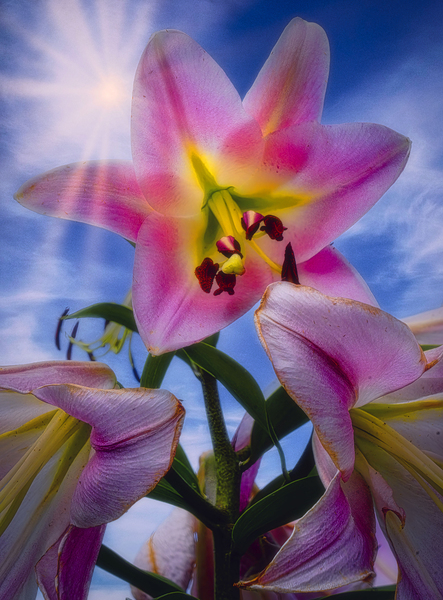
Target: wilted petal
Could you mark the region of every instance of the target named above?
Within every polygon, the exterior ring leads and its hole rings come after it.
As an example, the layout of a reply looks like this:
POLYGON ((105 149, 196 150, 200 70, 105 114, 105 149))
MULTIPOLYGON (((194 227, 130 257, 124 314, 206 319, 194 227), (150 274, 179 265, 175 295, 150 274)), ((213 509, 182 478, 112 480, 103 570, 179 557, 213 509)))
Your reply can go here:
POLYGON ((135 502, 151 490, 170 467, 178 440, 184 414, 183 408, 173 395, 164 390, 129 389, 113 390, 97 390, 67 385, 55 385, 37 389, 34 394, 42 400, 58 407, 74 417, 93 426, 90 442, 94 452, 82 473, 73 497, 71 511, 71 522, 78 527, 94 527, 118 518, 135 502))
MULTIPOLYGON (((137 554, 134 564, 140 568, 168 578, 186 590, 191 579, 196 560, 194 535, 197 529, 197 519, 188 512, 180 508, 175 508, 167 518, 158 528, 137 554)), ((133 587, 132 592, 136 600, 148 600, 151 596, 133 587)))
POLYGON ((295 17, 285 29, 244 100, 245 109, 259 122, 264 135, 297 123, 320 119, 329 71, 329 44, 325 31, 318 25, 295 17))
POLYGON ((102 526, 86 529, 69 526, 59 539, 45 554, 36 565, 36 572, 39 587, 46 600, 86 600, 89 590, 90 583, 106 526, 102 526))
POLYGON ((376 551, 375 524, 370 493, 362 478, 355 472, 347 484, 342 484, 338 473, 323 496, 309 512, 294 524, 294 532, 264 572, 256 578, 243 584, 252 589, 269 589, 280 592, 309 592, 334 589, 354 582, 367 580, 373 577, 373 566, 376 551))
POLYGON ((327 297, 313 289, 282 282, 278 282, 268 287, 255 318, 260 336, 282 384, 311 419, 321 442, 346 479, 352 473, 354 456, 353 430, 348 411, 354 405, 360 406, 390 391, 401 387, 418 378, 424 372, 426 360, 412 333, 403 323, 374 307, 341 298, 327 297))
POLYGON ((239 95, 221 68, 198 44, 185 34, 179 31, 167 30, 154 34, 144 52, 137 70, 134 84, 132 114, 132 145, 134 165, 141 188, 152 207, 163 214, 186 216, 198 214, 202 207, 204 195, 193 160, 196 156, 210 174, 207 184, 212 179, 221 187, 234 186, 245 167, 250 168, 261 156, 263 148, 260 129, 257 123, 243 109, 239 95))
POLYGON ((189 345, 205 338, 226 326, 242 315, 258 301, 264 288, 273 280, 270 269, 256 254, 250 251, 245 261, 246 274, 237 278, 234 296, 223 293, 217 296, 203 291, 194 272, 196 267, 201 264, 204 254, 193 235, 192 228, 197 226, 197 219, 168 218, 153 214, 144 224, 139 233, 135 256, 133 290, 134 313, 142 339, 153 354, 159 354, 189 345))
POLYGON ((18 191, 15 196, 16 200, 25 207, 42 214, 95 225, 117 233, 135 243, 138 231, 143 221, 151 210, 141 192, 136 179, 132 162, 112 161, 96 162, 76 163, 57 168, 27 181, 18 191))

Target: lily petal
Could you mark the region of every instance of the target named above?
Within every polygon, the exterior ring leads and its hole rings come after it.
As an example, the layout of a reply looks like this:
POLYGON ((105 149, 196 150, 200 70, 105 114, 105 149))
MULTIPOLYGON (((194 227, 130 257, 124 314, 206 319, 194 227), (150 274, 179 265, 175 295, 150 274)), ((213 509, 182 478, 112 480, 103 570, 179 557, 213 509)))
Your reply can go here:
MULTIPOLYGON (((195 542, 194 537, 198 524, 197 519, 188 512, 180 508, 175 508, 163 523, 157 529, 138 553, 133 563, 140 568, 168 578, 186 590, 191 579, 195 563, 195 542)), ((147 600, 152 597, 138 589, 131 587, 135 600, 147 600)))
POLYGON ((198 224, 197 218, 167 218, 153 213, 145 222, 139 233, 135 255, 133 289, 133 299, 134 313, 141 337, 151 353, 156 354, 177 349, 199 341, 226 326, 242 315, 258 301, 263 290, 273 279, 271 271, 255 253, 249 252, 245 262, 246 273, 237 279, 235 294, 231 296, 225 293, 216 296, 203 292, 194 273, 195 268, 201 263, 203 255, 198 253, 192 231, 198 224))
POLYGON ((430 345, 437 344, 439 345, 443 343, 443 307, 438 308, 402 319, 410 328, 413 332, 420 344, 425 344, 430 345))
POLYGON ((38 388, 34 393, 39 399, 59 407, 67 413, 93 427, 90 440, 94 453, 80 476, 79 483, 73 496, 71 510, 71 522, 78 527, 94 527, 118 518, 136 501, 148 493, 169 469, 175 453, 184 414, 183 408, 173 395, 164 390, 129 389, 113 390, 98 390, 69 385, 56 385, 38 388))
POLYGON ((376 552, 375 523, 370 492, 362 478, 355 472, 347 484, 342 484, 340 475, 337 474, 323 496, 311 510, 295 524, 293 533, 262 574, 250 581, 241 583, 254 590, 268 589, 280 592, 310 592, 328 590, 347 585, 353 582, 371 579, 374 575, 373 568, 376 552))
POLYGON ((353 429, 348 411, 354 405, 359 406, 417 379, 425 371, 426 359, 410 330, 402 323, 377 308, 341 298, 327 297, 313 289, 284 282, 279 282, 268 286, 256 315, 256 324, 263 344, 283 386, 310 418, 321 442, 346 481, 353 469, 354 455, 353 429))
POLYGON ((151 210, 138 185, 131 162, 119 161, 76 163, 57 168, 27 181, 16 193, 15 198, 22 205, 38 213, 95 225, 119 234, 131 241, 136 241, 138 231, 143 221, 149 214, 151 210))
POLYGON ((151 206, 164 215, 187 216, 200 213, 204 198, 203 188, 215 180, 220 188, 235 185, 240 174, 259 160, 263 151, 262 137, 258 123, 244 111, 239 95, 221 68, 195 41, 181 31, 165 30, 153 35, 143 54, 135 76, 132 111, 132 146, 134 165, 140 186, 151 206), (205 171, 211 172, 206 182, 201 181, 205 171), (195 157, 202 169, 196 168, 195 157))
POLYGON ((319 25, 295 18, 286 27, 256 79, 243 101, 246 111, 254 117, 260 125, 264 135, 297 123, 320 119, 329 71, 329 44, 325 32, 319 25))
POLYGON ((106 525, 98 527, 85 529, 69 526, 59 539, 45 554, 36 565, 36 570, 38 585, 46 600, 86 600, 89 590, 90 583, 97 558, 105 531, 106 525))
MULTIPOLYGON (((327 126, 314 122, 297 125, 268 136, 262 165, 235 192, 242 196, 254 197, 256 201, 245 207, 263 213, 271 208, 269 198, 272 198, 272 213, 279 217, 287 229, 284 240, 291 241, 297 262, 303 262, 314 255, 344 232, 368 211, 396 180, 404 168, 410 151, 410 140, 386 127, 368 123, 355 123, 327 126)), ((261 245, 271 258, 276 245, 265 239, 261 245)))

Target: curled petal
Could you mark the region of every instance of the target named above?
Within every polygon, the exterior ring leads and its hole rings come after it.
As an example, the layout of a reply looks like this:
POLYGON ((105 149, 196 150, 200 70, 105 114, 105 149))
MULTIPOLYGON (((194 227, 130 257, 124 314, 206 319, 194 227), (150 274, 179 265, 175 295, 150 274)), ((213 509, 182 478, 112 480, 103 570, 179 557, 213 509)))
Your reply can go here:
POLYGON ((297 123, 320 119, 329 71, 329 46, 327 37, 324 31, 319 25, 295 17, 285 29, 244 100, 245 109, 259 122, 264 135, 297 123))
POLYGON ((35 393, 38 398, 60 408, 74 417, 92 426, 90 442, 94 452, 81 475, 72 500, 71 513, 71 522, 78 527, 94 527, 118 518, 136 501, 148 493, 168 470, 174 456, 184 414, 183 408, 173 395, 163 390, 130 389, 112 390, 97 390, 68 385, 40 387, 35 393))
POLYGON ((141 224, 151 210, 138 185, 131 162, 117 161, 96 162, 77 163, 64 166, 45 173, 26 182, 15 195, 16 200, 25 207, 42 214, 95 225, 114 232, 134 242, 141 224))
POLYGON ((439 345, 443 343, 443 307, 438 308, 402 319, 410 328, 413 332, 420 344, 432 345, 435 344, 439 345))
POLYGON ((375 523, 370 493, 362 478, 355 472, 348 483, 342 487, 340 475, 337 474, 323 496, 307 514, 295 523, 293 533, 265 570, 256 578, 247 582, 241 582, 243 586, 256 590, 268 589, 282 593, 293 592, 312 592, 333 589, 358 581, 365 581, 373 577, 373 566, 376 552, 375 523))
POLYGON ((188 216, 199 213, 204 199, 203 188, 215 180, 220 187, 234 185, 245 168, 250 168, 260 157, 263 149, 260 128, 253 118, 244 111, 239 95, 223 71, 198 44, 182 32, 169 30, 156 33, 151 39, 141 58, 135 77, 132 112, 132 145, 134 165, 141 188, 153 208, 163 214, 188 216))

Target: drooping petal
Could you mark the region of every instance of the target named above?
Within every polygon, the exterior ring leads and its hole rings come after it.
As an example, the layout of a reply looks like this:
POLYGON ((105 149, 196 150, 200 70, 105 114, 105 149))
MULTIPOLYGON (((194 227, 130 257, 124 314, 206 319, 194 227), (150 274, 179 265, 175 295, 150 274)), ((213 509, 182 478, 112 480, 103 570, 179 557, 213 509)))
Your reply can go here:
POLYGON ((258 121, 264 135, 297 123, 320 119, 329 71, 329 44, 325 32, 319 25, 295 18, 286 27, 256 79, 243 101, 246 111, 258 121))
POLYGON ((354 458, 353 430, 348 411, 353 405, 362 405, 390 391, 401 387, 418 378, 424 372, 426 360, 412 333, 404 324, 375 307, 341 298, 327 297, 313 289, 282 282, 278 282, 268 287, 256 316, 256 322, 260 337, 283 386, 308 415, 312 422, 321 442, 346 480, 352 471, 354 458))
POLYGON ((36 565, 36 572, 38 584, 46 600, 86 600, 88 595, 90 583, 97 558, 105 531, 106 525, 87 529, 81 529, 71 525, 45 554, 36 565))
POLYGON ((15 198, 22 205, 38 213, 95 225, 114 232, 134 242, 136 241, 138 231, 142 223, 151 210, 138 185, 132 164, 124 161, 110 161, 102 162, 76 163, 57 168, 27 181, 16 193, 15 198))
MULTIPOLYGON (((410 142, 407 138, 381 125, 361 123, 325 126, 312 122, 285 129, 268 136, 262 166, 234 192, 243 197, 253 197, 254 201, 245 202, 243 210, 255 210, 261 213, 271 212, 280 219, 287 230, 284 235, 285 241, 291 241, 297 262, 303 262, 318 252, 351 226, 369 210, 395 181, 403 170, 409 154, 410 142)), ((265 239, 262 244, 266 253, 271 257, 276 245, 265 239)))
POLYGON ((375 523, 371 497, 367 486, 358 474, 355 472, 347 484, 343 484, 338 473, 323 496, 309 512, 295 523, 294 530, 290 538, 277 554, 265 571, 256 578, 243 584, 252 589, 268 589, 280 592, 309 592, 334 589, 354 582, 367 580, 373 577, 373 566, 376 552, 375 523))
POLYGON ((396 459, 374 444, 360 440, 359 444, 362 448, 366 459, 373 468, 389 485, 392 490, 394 499, 404 512, 404 523, 395 510, 387 510, 379 513, 379 519, 399 564, 400 575, 397 591, 397 599, 402 600, 429 598, 443 598, 443 573, 441 567, 441 542, 443 534, 443 497, 431 485, 420 478, 413 477, 396 459), (429 492, 430 488, 434 498, 429 492))
MULTIPOLYGON (((168 578, 186 590, 192 576, 196 558, 196 553, 194 536, 198 525, 197 519, 190 513, 180 508, 175 508, 172 512, 143 546, 134 560, 134 564, 140 568, 168 578)), ((136 600, 148 600, 151 596, 133 587, 132 592, 136 600)))
POLYGON ((232 296, 225 293, 215 296, 202 290, 194 271, 204 258, 195 236, 195 229, 201 227, 197 219, 168 218, 153 214, 144 224, 140 231, 135 254, 133 289, 134 313, 141 337, 151 353, 157 354, 183 347, 201 340, 226 326, 242 315, 258 301, 264 289, 273 279, 270 269, 255 253, 249 252, 245 260, 245 275, 237 277, 235 292, 232 296))
POLYGON ((96 362, 68 361, 51 361, 46 362, 0 367, 0 388, 18 391, 23 394, 28 393, 43 385, 66 383, 82 385, 86 387, 94 387, 106 389, 114 388, 116 381, 116 377, 113 371, 104 363, 96 362))
POLYGON ((170 467, 178 440, 184 414, 183 408, 173 395, 164 390, 129 389, 109 390, 98 390, 69 385, 54 385, 40 388, 34 392, 39 399, 59 407, 67 413, 93 427, 90 440, 94 452, 81 475, 72 500, 71 513, 71 523, 79 527, 94 527, 118 518, 136 501, 150 491, 170 467))
POLYGON ((439 345, 443 344, 443 307, 431 310, 402 319, 410 328, 413 332, 420 344, 432 345, 434 344, 439 345))
POLYGON ((53 545, 69 525, 71 500, 80 474, 88 459, 91 447, 87 443, 74 460, 60 483, 60 487, 54 484, 56 475, 59 471, 59 462, 63 449, 52 457, 34 480, 12 521, 1 536, 0 553, 0 598, 15 600, 34 597, 37 589, 34 567, 48 548, 53 545))
POLYGON ((328 246, 308 260, 297 265, 301 285, 315 288, 322 293, 331 296, 335 296, 347 298, 375 306, 379 306, 377 302, 364 279, 358 272, 334 246, 328 246))
POLYGON ((135 76, 132 113, 132 146, 134 165, 140 186, 151 206, 164 215, 187 216, 198 214, 202 207, 204 195, 201 185, 210 187, 214 179, 221 188, 235 185, 240 174, 260 160, 263 149, 262 137, 258 123, 244 111, 239 95, 223 71, 198 44, 182 32, 167 30, 154 34, 143 53, 135 76))

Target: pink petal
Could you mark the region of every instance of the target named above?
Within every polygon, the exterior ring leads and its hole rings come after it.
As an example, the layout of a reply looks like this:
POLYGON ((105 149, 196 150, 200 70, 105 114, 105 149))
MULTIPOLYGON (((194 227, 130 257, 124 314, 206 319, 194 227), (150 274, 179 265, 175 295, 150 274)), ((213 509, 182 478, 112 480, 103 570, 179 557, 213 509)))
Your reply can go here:
POLYGON ((93 426, 90 441, 94 452, 82 473, 73 497, 71 511, 71 522, 78 527, 94 527, 118 518, 136 501, 148 493, 169 469, 174 456, 184 414, 183 408, 173 395, 164 390, 129 389, 109 390, 97 390, 68 385, 40 387, 35 393, 38 398, 56 406, 78 419, 93 426))
POLYGON ((106 525, 85 529, 69 526, 59 539, 45 554, 36 565, 36 571, 38 584, 46 600, 87 600, 91 579, 104 534, 106 525))
MULTIPOLYGON (((0 435, 16 429, 20 427, 29 421, 47 412, 54 410, 53 407, 42 402, 30 394, 24 394, 2 390, 0 390, 0 413, 2 416, 0 423, 0 435)), ((4 454, 2 454, 2 467, 7 467, 3 462, 4 454)), ((0 467, 0 478, 2 477, 1 473, 2 469, 0 467)))
POLYGON ((245 109, 259 122, 264 135, 297 123, 320 119, 329 71, 329 45, 325 31, 318 25, 295 17, 285 29, 244 100, 245 109))
MULTIPOLYGON (((377 400, 377 403, 390 404, 415 400, 436 394, 443 394, 443 360, 439 360, 439 362, 423 373, 420 378, 403 388, 395 391, 377 400)), ((427 351, 424 355, 428 358, 427 351)))
POLYGON ((49 362, 34 363, 22 365, 0 367, 0 388, 14 390, 24 394, 30 392, 43 385, 66 383, 83 385, 87 387, 94 387, 107 389, 115 387, 116 379, 115 374, 107 365, 97 362, 69 361, 47 361, 49 362))
POLYGON ((112 231, 132 241, 136 241, 137 233, 143 221, 151 211, 139 188, 132 164, 124 161, 114 161, 98 162, 76 163, 60 167, 27 181, 15 195, 16 200, 24 206, 38 213, 95 225, 112 231))
POLYGON ((424 344, 431 345, 435 344, 439 345, 443 343, 443 307, 442 307, 428 311, 402 319, 410 328, 413 332, 420 344, 424 344))
POLYGON ((332 246, 328 246, 308 260, 298 265, 297 266, 301 285, 312 287, 325 294, 332 296, 337 296, 351 299, 375 306, 379 305, 363 278, 338 250, 332 246))
MULTIPOLYGON (((245 509, 251 498, 256 476, 260 465, 261 460, 257 460, 252 466, 242 473, 241 477, 240 494, 240 512, 245 509)), ((254 423, 254 419, 246 412, 231 441, 235 451, 237 452, 250 444, 251 440, 251 435, 254 423)))
POLYGON ((180 219, 168 218, 153 214, 141 228, 136 247, 133 286, 133 301, 134 313, 140 334, 150 352, 157 354, 183 347, 199 341, 223 328, 241 316, 258 301, 263 291, 273 278, 269 267, 253 252, 249 252, 245 259, 246 273, 238 277, 233 297, 224 292, 218 296, 203 292, 194 273, 195 268, 200 265, 203 258, 202 249, 197 244, 202 226, 199 218, 180 219))
POLYGON ((375 522, 370 493, 362 478, 356 473, 342 489, 340 475, 334 478, 324 495, 308 513, 295 523, 293 534, 261 575, 246 584, 253 590, 268 589, 279 592, 312 592, 332 589, 373 577, 373 567, 376 551, 375 522))
POLYGON ((311 419, 321 442, 346 480, 352 471, 354 456, 353 430, 348 411, 354 405, 360 406, 390 391, 408 384, 422 374, 426 365, 425 358, 412 333, 403 323, 374 307, 341 298, 327 297, 313 289, 282 282, 278 282, 268 287, 255 318, 261 339, 282 384, 311 419))
MULTIPOLYGON (((196 558, 196 553, 194 537, 198 523, 195 517, 183 509, 175 508, 167 518, 158 528, 138 553, 133 563, 140 568, 168 578, 186 590, 192 576, 196 558)), ((148 600, 151 596, 132 587, 132 591, 136 600, 148 600)))
POLYGON ((202 162, 220 187, 234 186, 244 170, 249 168, 260 159, 263 149, 260 127, 244 110, 239 96, 224 72, 200 46, 185 34, 178 31, 167 30, 156 33, 151 39, 142 56, 136 74, 134 85, 132 115, 132 145, 134 164, 140 186, 151 206, 160 213, 177 216, 188 216, 200 213, 204 198, 204 192, 194 169, 193 155, 202 162))
MULTIPOLYGON (((255 202, 250 202, 245 208, 263 213, 269 212, 280 218, 287 230, 284 235, 285 241, 291 241, 297 262, 301 263, 310 258, 344 232, 367 212, 395 181, 403 170, 409 154, 410 142, 407 138, 381 125, 362 123, 326 126, 310 122, 279 131, 266 138, 266 148, 262 165, 235 193, 245 197, 257 198, 255 202)), ((266 252, 272 253, 274 246, 270 240, 260 240, 266 252)))

